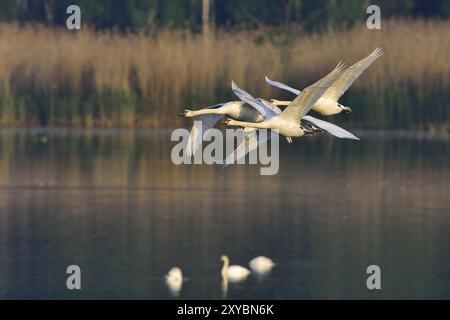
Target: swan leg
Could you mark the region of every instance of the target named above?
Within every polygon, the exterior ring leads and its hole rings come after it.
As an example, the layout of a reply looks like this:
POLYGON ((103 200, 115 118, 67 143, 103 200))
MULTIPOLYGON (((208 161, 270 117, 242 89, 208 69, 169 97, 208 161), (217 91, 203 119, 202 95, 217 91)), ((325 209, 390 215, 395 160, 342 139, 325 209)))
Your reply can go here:
POLYGON ((290 101, 283 101, 275 99, 270 99, 270 102, 278 106, 287 106, 292 102, 290 101))
POLYGON ((351 113, 352 111, 352 109, 348 107, 341 106, 342 110, 342 113, 351 113))

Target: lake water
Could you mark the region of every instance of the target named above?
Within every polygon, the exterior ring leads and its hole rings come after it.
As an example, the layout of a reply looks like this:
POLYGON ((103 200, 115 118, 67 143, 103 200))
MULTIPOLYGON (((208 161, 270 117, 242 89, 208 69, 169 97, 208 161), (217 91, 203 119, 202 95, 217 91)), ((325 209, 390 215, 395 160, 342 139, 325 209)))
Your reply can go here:
POLYGON ((173 297, 164 283, 164 275, 172 266, 180 266, 187 278, 179 294, 180 298, 195 299, 246 298, 259 299, 450 298, 450 137, 432 137, 393 133, 380 134, 360 132, 361 142, 337 140, 324 135, 296 140, 292 145, 280 144, 280 170, 276 176, 260 176, 258 166, 231 166, 226 168, 202 165, 173 165, 170 159, 170 130, 111 130, 89 131, 65 130, 4 130, 0 132, 0 298, 117 298, 160 299, 173 297), (228 254, 232 263, 246 265, 251 258, 260 255, 270 256, 278 265, 264 278, 252 276, 238 285, 229 284, 226 294, 222 290, 220 272, 222 254, 228 254), (66 267, 72 264, 80 265, 82 272, 82 291, 66 290, 66 267), (380 266, 382 290, 370 292, 366 286, 366 267, 373 264, 380 266))

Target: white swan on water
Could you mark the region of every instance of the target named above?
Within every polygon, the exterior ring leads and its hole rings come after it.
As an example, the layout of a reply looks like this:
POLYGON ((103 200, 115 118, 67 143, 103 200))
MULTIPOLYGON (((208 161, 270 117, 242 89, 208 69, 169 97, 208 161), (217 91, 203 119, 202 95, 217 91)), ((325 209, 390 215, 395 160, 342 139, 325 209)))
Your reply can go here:
POLYGON ((229 259, 226 255, 222 255, 221 258, 223 265, 221 272, 222 278, 230 281, 231 282, 238 282, 246 279, 250 274, 250 270, 244 267, 237 265, 229 265, 229 259))
POLYGON ((183 275, 181 269, 178 267, 172 267, 166 275, 165 280, 166 278, 166 283, 170 291, 173 296, 178 296, 181 290, 183 282, 183 275))
MULTIPOLYGON (((312 109, 320 114, 328 116, 338 114, 342 112, 352 112, 351 108, 344 106, 338 102, 339 99, 362 73, 365 70, 376 60, 383 54, 383 50, 380 48, 376 48, 370 55, 354 64, 345 70, 337 79, 324 93, 313 106, 312 109)), ((273 86, 289 91, 297 96, 302 92, 280 82, 274 81, 265 76, 266 82, 273 86)), ((270 100, 275 104, 280 106, 289 105, 292 101, 281 101, 274 99, 270 100)))
POLYGON ((271 270, 275 265, 275 263, 269 258, 263 256, 259 256, 249 261, 249 266, 253 272, 254 272, 261 275, 265 274, 271 271, 271 270))

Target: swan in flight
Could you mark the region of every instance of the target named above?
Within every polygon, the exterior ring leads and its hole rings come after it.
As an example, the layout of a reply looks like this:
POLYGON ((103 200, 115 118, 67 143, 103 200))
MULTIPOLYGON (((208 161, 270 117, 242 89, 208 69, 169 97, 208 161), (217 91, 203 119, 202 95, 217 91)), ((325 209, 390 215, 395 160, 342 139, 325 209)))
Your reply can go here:
POLYGON ((241 157, 270 139, 276 137, 280 134, 287 137, 299 137, 314 134, 323 130, 328 132, 337 137, 359 140, 358 138, 349 132, 331 123, 305 115, 328 87, 332 84, 345 68, 344 63, 339 63, 333 71, 323 78, 307 88, 283 111, 278 113, 265 105, 232 82, 232 88, 234 92, 239 98, 255 108, 263 115, 264 119, 262 122, 254 123, 235 120, 227 118, 226 125, 239 126, 246 128, 269 129, 278 131, 271 131, 271 135, 257 141, 256 138, 256 132, 252 132, 247 137, 224 162, 226 165, 234 162, 234 158, 236 153, 241 157))
POLYGON ((219 120, 226 116, 238 119, 245 119, 253 122, 262 121, 262 116, 255 110, 248 106, 245 106, 245 102, 241 101, 232 101, 230 102, 217 104, 198 110, 191 110, 187 109, 179 115, 190 118, 191 117, 197 117, 191 130, 185 152, 186 156, 190 157, 196 154, 201 149, 203 133, 214 126, 219 120))
MULTIPOLYGON (((190 134, 186 148, 186 156, 190 157, 196 154, 200 150, 202 143, 202 134, 212 127, 219 121, 226 116, 245 121, 255 122, 259 122, 263 120, 263 116, 255 109, 242 101, 229 101, 231 102, 221 103, 198 110, 189 110, 187 109, 182 113, 178 115, 188 117, 195 117, 197 121, 195 121, 190 133, 190 134)), ((276 112, 281 112, 281 110, 275 105, 264 99, 257 99, 267 107, 272 109, 276 112)), ((292 142, 291 138, 287 138, 288 142, 292 142)))
MULTIPOLYGON (((227 156, 225 160, 216 160, 216 164, 228 166, 227 165, 235 163, 235 161, 239 161, 242 157, 256 149, 260 145, 266 142, 277 135, 273 132, 271 137, 264 136, 260 136, 258 142, 257 129, 253 128, 245 128, 244 131, 246 135, 244 139, 232 153, 227 156)), ((338 126, 326 121, 318 119, 312 116, 306 115, 301 119, 301 126, 305 131, 306 135, 314 135, 323 131, 327 132, 332 135, 341 138, 359 140, 359 138, 346 130, 338 126)), ((274 106, 274 111, 278 114, 282 113, 278 107, 274 106)), ((288 142, 292 143, 292 138, 288 137, 288 142)), ((239 89, 238 93, 240 94, 244 90, 239 89)), ((234 88, 238 88, 236 84, 234 88)), ((267 100, 266 103, 270 103, 267 100)))
MULTIPOLYGON (((383 54, 383 50, 380 48, 376 48, 370 55, 347 68, 325 92, 314 105, 312 109, 321 114, 326 116, 338 114, 342 112, 346 113, 352 111, 351 108, 344 106, 338 102, 339 99, 362 73, 365 70, 376 60, 383 54)), ((271 85, 291 92, 297 96, 302 92, 282 83, 272 80, 267 77, 265 77, 266 82, 271 85)), ((289 101, 281 101, 274 99, 270 101, 279 106, 288 105, 292 102, 289 101)))
POLYGON ((223 262, 223 266, 221 270, 221 274, 223 279, 226 279, 226 281, 234 282, 238 282, 244 280, 249 276, 251 272, 247 268, 237 265, 229 265, 229 258, 225 255, 221 255, 221 259, 223 262))
POLYGON ((306 115, 321 96, 342 73, 345 68, 344 64, 340 62, 330 73, 312 85, 303 90, 299 96, 293 101, 279 114, 267 107, 252 96, 237 86, 233 80, 232 85, 233 92, 242 100, 246 102, 257 110, 263 116, 264 120, 260 122, 251 122, 229 119, 226 121, 226 125, 246 127, 261 129, 268 129, 277 130, 277 133, 287 137, 301 137, 308 131, 301 127, 301 119, 306 115))
POLYGON ((259 256, 249 261, 249 266, 253 272, 258 274, 261 275, 265 274, 271 271, 271 270, 275 265, 273 261, 269 258, 263 256, 259 256))
POLYGON ((175 267, 171 269, 170 269, 165 278, 166 279, 166 283, 170 291, 173 296, 178 296, 181 290, 183 282, 183 277, 181 269, 179 267, 175 267))

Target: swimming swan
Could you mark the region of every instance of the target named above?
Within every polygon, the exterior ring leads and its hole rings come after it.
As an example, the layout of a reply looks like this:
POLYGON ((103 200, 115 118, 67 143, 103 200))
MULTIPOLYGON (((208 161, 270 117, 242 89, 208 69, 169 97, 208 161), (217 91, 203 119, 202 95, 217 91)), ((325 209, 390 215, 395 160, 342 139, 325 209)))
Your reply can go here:
POLYGON ((253 272, 254 272, 261 275, 265 274, 271 271, 271 270, 275 265, 275 263, 269 258, 263 256, 259 256, 249 261, 249 266, 253 272))
POLYGON ((165 278, 166 279, 166 283, 170 291, 173 296, 178 296, 181 290, 183 282, 183 277, 181 269, 179 267, 175 267, 171 269, 170 269, 165 278))
POLYGON ((241 281, 245 279, 249 276, 251 272, 247 268, 237 265, 229 265, 229 258, 225 255, 221 255, 221 259, 223 262, 223 266, 221 270, 221 274, 223 279, 229 280, 231 282, 237 282, 241 281))
MULTIPOLYGON (((380 48, 376 48, 370 55, 354 64, 345 70, 332 85, 327 89, 323 95, 314 105, 312 109, 321 114, 326 116, 338 114, 342 112, 352 112, 351 108, 342 105, 338 103, 339 99, 362 73, 365 70, 376 60, 383 54, 383 50, 380 48)), ((280 82, 274 81, 265 76, 266 82, 271 85, 291 92, 297 96, 302 92, 280 82)), ((290 104, 290 101, 281 101, 274 99, 270 100, 275 104, 281 106, 290 104)))

